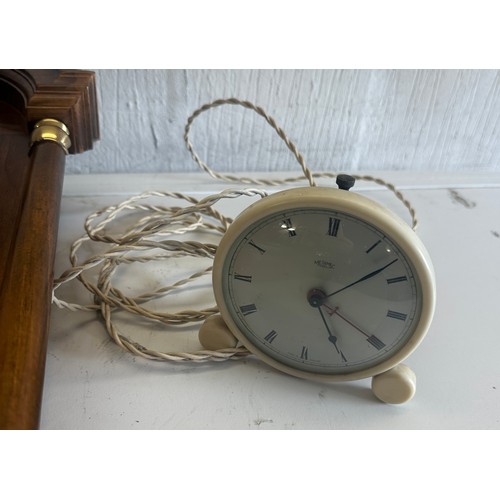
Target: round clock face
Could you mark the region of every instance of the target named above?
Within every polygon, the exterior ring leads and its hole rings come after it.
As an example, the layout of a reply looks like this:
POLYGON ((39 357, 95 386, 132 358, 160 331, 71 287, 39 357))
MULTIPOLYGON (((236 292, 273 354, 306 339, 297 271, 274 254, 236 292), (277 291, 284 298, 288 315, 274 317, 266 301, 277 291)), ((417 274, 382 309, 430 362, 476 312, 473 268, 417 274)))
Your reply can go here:
POLYGON ((219 285, 219 302, 223 303, 221 310, 231 328, 250 350, 260 354, 280 368, 295 374, 345 375, 368 371, 392 358, 411 341, 419 324, 423 301, 422 287, 415 265, 392 238, 374 225, 352 214, 330 208, 299 206, 268 211, 238 232, 227 249, 218 272, 219 285))

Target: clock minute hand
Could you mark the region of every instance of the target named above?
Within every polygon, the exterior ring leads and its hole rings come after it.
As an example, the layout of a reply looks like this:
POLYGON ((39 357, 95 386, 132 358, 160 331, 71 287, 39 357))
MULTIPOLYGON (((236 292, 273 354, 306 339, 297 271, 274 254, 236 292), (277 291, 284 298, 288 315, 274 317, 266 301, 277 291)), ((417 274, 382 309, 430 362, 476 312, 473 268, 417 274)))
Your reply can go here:
POLYGON ((336 291, 332 293, 326 295, 326 297, 331 297, 359 283, 369 279, 377 275, 396 262, 398 260, 397 258, 380 268, 374 271, 373 271, 352 283, 351 283, 336 291))

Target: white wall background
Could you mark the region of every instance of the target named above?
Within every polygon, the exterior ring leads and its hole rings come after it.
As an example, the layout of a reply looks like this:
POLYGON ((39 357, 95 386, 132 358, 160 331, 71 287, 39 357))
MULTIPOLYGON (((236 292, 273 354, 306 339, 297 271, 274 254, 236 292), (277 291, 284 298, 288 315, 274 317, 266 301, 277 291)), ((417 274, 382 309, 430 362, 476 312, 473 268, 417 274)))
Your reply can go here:
MULTIPOLYGON (((101 139, 92 151, 68 158, 66 173, 158 172, 179 172, 198 169, 185 148, 182 137, 186 118, 200 105, 218 98, 233 96, 253 101, 267 110, 295 143, 313 170, 373 171, 381 170, 448 171, 500 171, 500 71, 496 70, 97 70, 101 139)), ((221 171, 256 171, 299 170, 297 162, 267 123, 253 112, 239 107, 225 106, 201 115, 193 126, 192 141, 198 153, 209 165, 221 171)))

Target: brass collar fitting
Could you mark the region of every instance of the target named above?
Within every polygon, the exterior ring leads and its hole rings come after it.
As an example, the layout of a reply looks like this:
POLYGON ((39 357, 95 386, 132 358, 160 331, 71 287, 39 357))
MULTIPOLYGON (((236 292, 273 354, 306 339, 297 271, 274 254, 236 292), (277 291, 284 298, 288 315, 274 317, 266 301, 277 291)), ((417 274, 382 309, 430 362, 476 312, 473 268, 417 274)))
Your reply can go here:
POLYGON ((39 142, 48 141, 55 142, 61 146, 67 155, 72 142, 69 137, 70 134, 68 129, 65 124, 55 119, 48 118, 41 120, 35 124, 31 137, 31 142, 30 147, 39 142))

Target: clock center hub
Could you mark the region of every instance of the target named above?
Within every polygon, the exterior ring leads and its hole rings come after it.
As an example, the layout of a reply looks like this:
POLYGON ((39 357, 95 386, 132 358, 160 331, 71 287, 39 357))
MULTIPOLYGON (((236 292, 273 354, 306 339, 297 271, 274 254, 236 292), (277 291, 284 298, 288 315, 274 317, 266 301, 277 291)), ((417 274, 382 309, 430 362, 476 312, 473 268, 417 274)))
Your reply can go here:
POLYGON ((327 295, 323 290, 314 288, 309 291, 307 295, 307 299, 309 304, 313 307, 317 308, 321 307, 327 298, 327 295))

